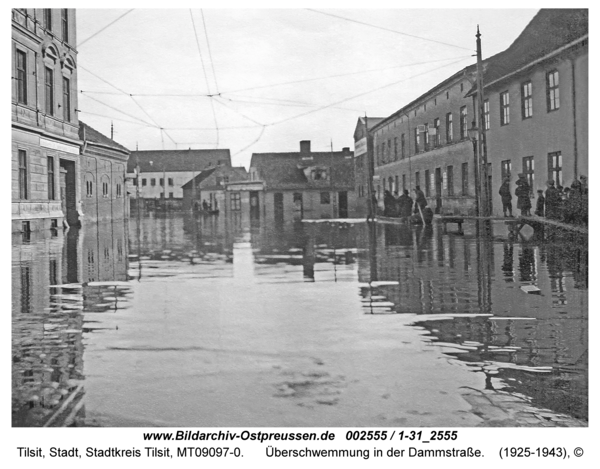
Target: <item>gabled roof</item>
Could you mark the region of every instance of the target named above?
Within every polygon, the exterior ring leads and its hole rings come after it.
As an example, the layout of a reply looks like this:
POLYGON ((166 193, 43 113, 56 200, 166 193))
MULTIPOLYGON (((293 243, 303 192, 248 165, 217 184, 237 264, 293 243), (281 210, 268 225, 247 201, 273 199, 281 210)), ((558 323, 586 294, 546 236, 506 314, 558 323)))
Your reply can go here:
POLYGON ((197 175, 191 179, 181 187, 184 189, 192 188, 194 186, 192 185, 195 181, 196 187, 203 181, 209 177, 217 168, 202 171, 197 175))
POLYGON ((258 169, 260 179, 265 182, 266 190, 307 189, 348 188, 354 188, 354 160, 345 156, 352 156, 353 152, 348 153, 340 152, 310 152, 311 159, 304 159, 308 154, 294 153, 256 153, 252 155, 251 167, 258 169), (303 168, 316 167, 323 168, 331 172, 329 180, 314 180, 307 178, 303 168))
POLYGON ((484 88, 503 77, 515 72, 563 47, 588 35, 589 30, 588 23, 588 9, 541 9, 512 44, 504 51, 484 60, 484 88))
POLYGON ((83 141, 99 144, 113 149, 119 151, 129 154, 130 152, 128 149, 86 124, 80 120, 79 123, 79 138, 83 141))
POLYGON ((154 172, 163 171, 172 172, 199 171, 218 166, 220 161, 223 166, 231 166, 231 158, 229 149, 210 149, 194 150, 191 149, 187 150, 162 150, 132 151, 128 163, 128 172, 133 172, 137 163, 140 167, 140 172, 154 172))
POLYGON ((360 128, 365 126, 365 122, 368 130, 369 130, 378 124, 386 118, 380 117, 359 117, 356 126, 355 125, 354 139, 357 140, 357 133, 360 128))

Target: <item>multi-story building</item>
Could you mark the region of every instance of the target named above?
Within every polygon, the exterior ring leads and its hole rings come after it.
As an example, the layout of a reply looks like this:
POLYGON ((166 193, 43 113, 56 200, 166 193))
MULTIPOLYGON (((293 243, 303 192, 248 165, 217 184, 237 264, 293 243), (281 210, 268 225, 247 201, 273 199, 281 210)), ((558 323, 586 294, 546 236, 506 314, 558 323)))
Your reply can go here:
POLYGON ((556 185, 568 186, 582 175, 588 175, 588 9, 541 10, 508 49, 488 59, 484 75, 485 121, 489 163, 491 167, 491 187, 493 212, 501 213, 502 206, 498 190, 503 178, 510 177, 512 190, 519 173, 523 173, 530 182, 532 198, 538 189, 545 189, 547 180, 554 180, 556 185))
POLYGON ((354 178, 354 167, 353 154, 348 147, 336 152, 312 152, 310 141, 300 141, 300 152, 276 153, 253 153, 250 166, 250 180, 264 182, 264 197, 259 201, 266 220, 285 221, 295 219, 335 218, 345 218, 355 215, 356 198, 354 178))
POLYGON ((474 213, 476 204, 476 155, 467 131, 472 127, 483 128, 486 136, 488 185, 491 195, 492 214, 502 214, 502 205, 498 191, 504 177, 510 178, 513 194, 518 173, 523 173, 530 182, 533 197, 537 189, 545 189, 547 180, 554 180, 556 184, 569 185, 582 175, 587 175, 588 155, 588 10, 540 10, 508 49, 484 61, 483 115, 479 117, 476 89, 476 65, 471 65, 456 73, 370 129, 373 138, 374 188, 381 206, 384 190, 399 191, 420 186, 436 213, 474 213))
POLYGON ((356 198, 356 212, 357 216, 365 216, 369 215, 370 182, 374 173, 373 161, 367 157, 373 149, 373 138, 369 130, 384 119, 382 118, 374 118, 360 117, 355 128, 354 137, 355 146, 354 155, 354 159, 355 165, 354 169, 356 198))
POLYGON ((81 212, 80 184, 78 179, 80 144, 78 134, 79 126, 77 114, 77 77, 76 22, 75 9, 45 9, 19 8, 12 11, 12 231, 26 231, 49 228, 61 225, 64 219, 70 224, 78 224, 81 212))
POLYGON ((139 199, 144 201, 146 207, 162 206, 161 201, 165 202, 166 206, 176 209, 182 208, 183 202, 183 186, 202 171, 222 166, 231 167, 230 149, 218 149, 196 150, 188 150, 166 150, 132 151, 127 166, 127 178, 129 182, 129 191, 133 204, 139 199))
POLYGON ((376 125, 370 130, 373 136, 374 188, 378 202, 382 207, 384 190, 401 193, 405 189, 410 191, 419 186, 436 212, 447 211, 471 211, 474 205, 474 181, 472 177, 474 161, 473 147, 467 132, 474 117, 475 101, 466 95, 473 86, 475 67, 470 66, 456 73, 376 125))
POLYGON ((94 221, 115 220, 125 218, 128 212, 128 199, 125 185, 127 161, 129 156, 129 150, 81 121, 79 135, 83 143, 81 155, 81 171, 80 180, 83 192, 82 209, 85 222, 94 221))

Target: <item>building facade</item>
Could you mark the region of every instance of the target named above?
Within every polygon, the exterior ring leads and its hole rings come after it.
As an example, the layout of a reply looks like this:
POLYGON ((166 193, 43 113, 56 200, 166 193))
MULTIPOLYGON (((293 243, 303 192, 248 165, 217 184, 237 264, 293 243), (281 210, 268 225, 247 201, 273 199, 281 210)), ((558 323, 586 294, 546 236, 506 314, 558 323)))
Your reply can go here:
POLYGON ((279 222, 297 219, 344 218, 356 216, 356 194, 355 190, 353 152, 348 148, 335 152, 311 152, 310 141, 300 141, 300 152, 280 153, 253 153, 250 168, 250 181, 263 181, 265 193, 261 205, 265 220, 274 220, 279 222))
POLYGON ((71 225, 78 224, 81 213, 81 193, 78 179, 80 144, 78 134, 79 126, 77 114, 77 76, 76 19, 74 9, 12 9, 12 101, 11 105, 12 143, 12 231, 30 231, 60 226, 64 220, 71 225))
POLYGON ((226 188, 229 183, 247 181, 249 177, 246 169, 243 167, 220 166, 209 170, 205 170, 182 186, 183 192, 183 210, 190 210, 194 208, 200 210, 204 201, 214 210, 226 211, 226 188))
POLYGON ((540 10, 509 48, 483 61, 483 112, 480 116, 476 90, 476 65, 466 67, 370 129, 373 140, 373 151, 369 153, 374 165, 374 189, 381 208, 384 191, 399 192, 420 186, 434 211, 440 214, 474 214, 476 210, 476 187, 485 194, 483 156, 479 143, 469 140, 469 128, 484 129, 491 215, 502 215, 502 203, 498 192, 503 180, 508 177, 513 195, 518 174, 524 174, 530 183, 532 200, 537 189, 545 189, 547 180, 566 186, 588 174, 588 13, 586 9, 562 10, 540 10))
POLYGON ((129 201, 125 184, 126 178, 126 170, 129 152, 126 148, 92 128, 88 125, 80 121, 79 137, 83 143, 82 147, 80 165, 81 170, 80 179, 83 194, 82 203, 84 222, 94 222, 108 220, 119 220, 127 217, 129 201))
POLYGON ((475 117, 475 103, 473 98, 466 96, 475 81, 474 67, 470 66, 458 72, 373 127, 370 131, 373 137, 374 189, 380 208, 383 208, 383 193, 387 190, 392 193, 407 190, 414 196, 413 190, 419 185, 435 213, 474 213, 475 187, 473 175, 474 158, 473 145, 467 133, 475 117))
POLYGON ((373 137, 369 130, 382 121, 384 118, 374 118, 360 117, 355 128, 354 137, 355 150, 354 151, 354 169, 355 181, 356 203, 356 216, 367 217, 370 213, 370 208, 369 204, 371 187, 371 183, 374 173, 374 166, 372 158, 369 157, 373 150, 373 137))
POLYGON ((166 150, 132 151, 127 166, 128 190, 131 196, 132 206, 139 199, 146 208, 161 207, 165 206, 174 209, 183 209, 183 185, 199 174, 203 170, 213 169, 220 166, 231 167, 231 158, 229 149, 190 150, 166 150))
POLYGON ((495 214, 503 213, 498 189, 504 178, 510 178, 513 195, 518 174, 523 173, 530 183, 532 200, 539 189, 545 190, 547 181, 554 180, 556 185, 569 186, 580 177, 588 174, 588 11, 584 9, 574 10, 541 10, 511 46, 505 51, 489 59, 484 77, 485 121, 489 163, 491 167, 491 179, 492 207, 495 214))

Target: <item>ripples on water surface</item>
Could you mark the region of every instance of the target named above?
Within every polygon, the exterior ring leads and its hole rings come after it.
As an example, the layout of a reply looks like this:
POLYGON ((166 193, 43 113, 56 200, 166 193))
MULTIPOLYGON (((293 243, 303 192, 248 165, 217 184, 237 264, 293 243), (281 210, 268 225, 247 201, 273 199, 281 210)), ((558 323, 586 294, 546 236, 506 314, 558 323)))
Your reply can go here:
POLYGON ((510 242, 502 222, 494 225, 490 236, 475 236, 475 226, 467 226, 464 235, 444 234, 438 228, 338 223, 294 223, 271 227, 222 216, 199 219, 177 214, 165 217, 149 215, 128 224, 90 225, 81 230, 13 239, 12 268, 13 426, 67 425, 190 426, 532 425, 586 425, 588 408, 587 241, 549 233, 544 241, 532 237, 510 242), (535 286, 537 293, 526 293, 527 286, 535 286))

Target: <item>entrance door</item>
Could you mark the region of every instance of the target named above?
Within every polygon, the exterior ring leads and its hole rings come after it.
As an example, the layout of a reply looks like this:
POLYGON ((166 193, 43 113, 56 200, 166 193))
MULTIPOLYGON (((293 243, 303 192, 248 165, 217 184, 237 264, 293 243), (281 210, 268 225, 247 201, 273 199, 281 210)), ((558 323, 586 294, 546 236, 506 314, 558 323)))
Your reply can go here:
POLYGON ((258 219, 260 215, 259 195, 259 191, 250 191, 250 218, 253 219, 258 219))
POLYGON ((347 218, 348 216, 348 196, 347 191, 342 191, 338 192, 339 214, 339 218, 347 218))
POLYGON ((60 162, 60 174, 61 196, 61 203, 63 207, 63 212, 67 221, 70 226, 79 226, 79 216, 77 211, 76 194, 76 187, 77 179, 75 173, 75 162, 61 159, 60 162))

